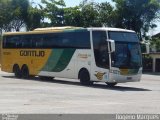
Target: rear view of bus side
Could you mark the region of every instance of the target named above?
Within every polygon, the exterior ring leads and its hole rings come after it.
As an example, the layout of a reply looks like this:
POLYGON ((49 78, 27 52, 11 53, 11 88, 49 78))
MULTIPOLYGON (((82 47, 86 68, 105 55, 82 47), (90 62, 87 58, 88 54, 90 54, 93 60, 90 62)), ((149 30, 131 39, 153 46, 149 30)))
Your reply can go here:
POLYGON ((27 78, 30 76, 39 76, 42 78, 52 78, 57 77, 66 78, 79 79, 81 84, 86 85, 94 84, 92 82, 106 82, 109 86, 113 86, 118 83, 139 81, 141 77, 142 71, 142 64, 141 57, 140 44, 137 36, 135 32, 128 30, 113 28, 91 28, 69 27, 53 27, 51 28, 40 28, 33 31, 25 32, 5 33, 3 36, 1 57, 2 59, 2 71, 14 73, 17 78, 27 78))

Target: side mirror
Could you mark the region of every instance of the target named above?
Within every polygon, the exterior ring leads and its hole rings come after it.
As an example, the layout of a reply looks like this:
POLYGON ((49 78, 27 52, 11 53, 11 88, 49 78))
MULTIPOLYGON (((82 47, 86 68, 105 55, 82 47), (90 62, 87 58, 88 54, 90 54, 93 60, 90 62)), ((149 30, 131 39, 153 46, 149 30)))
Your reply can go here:
POLYGON ((110 39, 108 40, 109 44, 109 49, 111 53, 114 52, 115 52, 115 41, 110 39))

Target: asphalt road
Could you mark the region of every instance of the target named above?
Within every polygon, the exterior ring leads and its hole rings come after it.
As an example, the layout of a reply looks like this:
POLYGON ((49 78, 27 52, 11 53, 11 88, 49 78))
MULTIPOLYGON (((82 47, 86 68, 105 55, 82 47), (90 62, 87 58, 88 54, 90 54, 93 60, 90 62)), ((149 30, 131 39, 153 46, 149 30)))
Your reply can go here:
POLYGON ((34 78, 27 80, 17 79, 11 74, 0 72, 0 113, 27 114, 32 113, 32 114, 36 113, 49 114, 64 114, 68 113, 79 114, 87 114, 91 113, 96 114, 122 113, 138 113, 136 114, 147 113, 153 114, 160 113, 160 75, 153 75, 143 74, 141 82, 132 83, 128 83, 118 84, 116 87, 112 88, 107 87, 104 83, 98 83, 89 87, 79 85, 81 84, 76 80, 67 80, 63 79, 49 80, 41 80, 38 78, 34 78))

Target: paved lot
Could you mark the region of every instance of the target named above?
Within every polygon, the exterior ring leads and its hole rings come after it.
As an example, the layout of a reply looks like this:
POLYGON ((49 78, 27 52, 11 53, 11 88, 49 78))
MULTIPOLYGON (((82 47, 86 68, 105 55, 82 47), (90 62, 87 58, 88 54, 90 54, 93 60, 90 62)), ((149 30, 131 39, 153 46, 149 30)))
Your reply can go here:
POLYGON ((59 113, 57 114, 66 113, 154 113, 160 113, 160 75, 146 75, 148 74, 143 75, 141 82, 133 83, 118 84, 118 86, 114 88, 108 88, 105 84, 99 83, 94 85, 90 87, 81 86, 78 81, 70 80, 64 81, 64 79, 58 80, 40 80, 39 78, 35 78, 28 80, 17 79, 11 74, 0 72, 0 113, 59 113))

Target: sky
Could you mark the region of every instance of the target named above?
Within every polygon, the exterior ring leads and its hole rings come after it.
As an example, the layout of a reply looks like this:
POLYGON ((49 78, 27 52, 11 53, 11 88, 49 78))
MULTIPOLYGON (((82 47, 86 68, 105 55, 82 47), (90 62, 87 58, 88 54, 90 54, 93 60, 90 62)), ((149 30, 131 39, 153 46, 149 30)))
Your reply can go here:
MULTIPOLYGON (((66 4, 66 7, 72 7, 78 5, 79 5, 79 3, 83 0, 64 0, 66 4)), ((106 1, 111 3, 112 0, 90 0, 92 1, 102 3, 100 2, 105 2, 106 1)), ((40 2, 42 0, 36 0, 36 2, 40 2)), ((34 1, 35 3, 35 0, 31 0, 29 1, 34 1)))
MULTIPOLYGON (((67 7, 79 5, 79 3, 83 0, 64 0, 66 4, 67 7), (74 1, 74 2, 73 3, 73 1, 74 1)), ((112 0, 92 0, 92 1, 101 3, 102 2, 106 2, 106 1, 111 3, 112 0)))
MULTIPOLYGON (((64 0, 66 4, 66 7, 72 7, 78 5, 79 5, 79 3, 83 0, 64 0)), ((159 33, 160 33, 160 21, 156 21, 158 22, 155 22, 157 26, 158 27, 154 29, 149 31, 149 35, 151 35, 151 36, 156 34, 159 33)), ((105 1, 109 2, 114 5, 115 4, 111 1, 113 0, 92 0, 92 1, 101 3, 102 2, 107 2, 105 1)), ((40 2, 42 0, 36 0, 36 2, 40 2)), ((29 1, 33 1, 35 0, 31 0, 29 1)))

